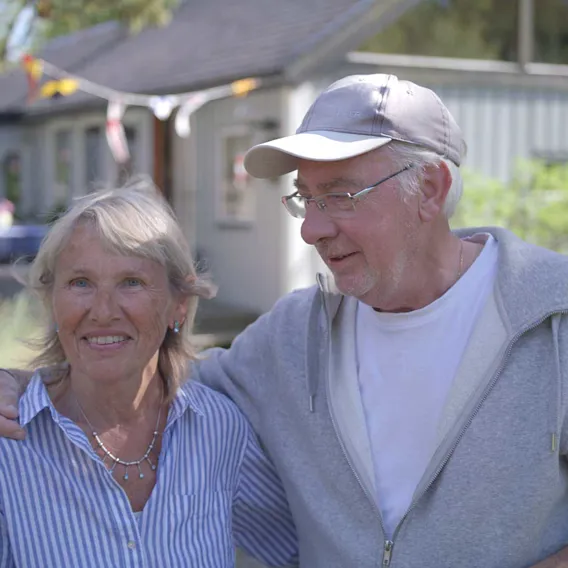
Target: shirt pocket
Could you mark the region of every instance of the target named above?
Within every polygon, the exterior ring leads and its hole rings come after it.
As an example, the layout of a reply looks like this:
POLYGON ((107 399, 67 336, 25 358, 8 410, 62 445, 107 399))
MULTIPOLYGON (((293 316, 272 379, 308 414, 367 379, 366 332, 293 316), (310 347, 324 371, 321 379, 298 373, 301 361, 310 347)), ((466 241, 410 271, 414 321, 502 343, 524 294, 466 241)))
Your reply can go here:
POLYGON ((170 550, 176 560, 175 565, 199 566, 201 568, 223 568, 234 567, 235 557, 232 532, 232 492, 223 490, 212 491, 201 491, 190 494, 171 494, 160 505, 160 514, 154 525, 155 529, 168 533, 162 536, 166 551, 170 550))

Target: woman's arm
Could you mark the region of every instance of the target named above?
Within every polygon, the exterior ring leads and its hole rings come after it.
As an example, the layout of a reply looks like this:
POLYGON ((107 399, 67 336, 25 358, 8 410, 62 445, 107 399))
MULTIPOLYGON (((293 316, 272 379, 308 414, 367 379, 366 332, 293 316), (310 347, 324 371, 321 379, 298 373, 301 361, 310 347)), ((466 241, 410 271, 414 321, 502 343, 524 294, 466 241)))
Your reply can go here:
POLYGON ((285 491, 273 465, 262 451, 252 429, 248 426, 248 435, 240 470, 237 488, 233 504, 233 531, 236 545, 257 559, 271 566, 298 566, 298 546, 295 528, 286 497, 285 491))
POLYGON ((15 563, 12 554, 7 527, 6 520, 3 511, 0 510, 0 568, 15 568, 15 563))

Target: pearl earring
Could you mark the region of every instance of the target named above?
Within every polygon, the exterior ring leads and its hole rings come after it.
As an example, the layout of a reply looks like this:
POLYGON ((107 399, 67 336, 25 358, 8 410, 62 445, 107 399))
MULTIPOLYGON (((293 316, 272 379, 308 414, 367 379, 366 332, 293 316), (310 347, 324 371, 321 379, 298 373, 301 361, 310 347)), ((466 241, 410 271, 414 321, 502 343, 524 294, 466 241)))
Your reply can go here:
POLYGON ((176 334, 178 334, 180 330, 180 323, 176 320, 174 323, 173 332, 176 334))

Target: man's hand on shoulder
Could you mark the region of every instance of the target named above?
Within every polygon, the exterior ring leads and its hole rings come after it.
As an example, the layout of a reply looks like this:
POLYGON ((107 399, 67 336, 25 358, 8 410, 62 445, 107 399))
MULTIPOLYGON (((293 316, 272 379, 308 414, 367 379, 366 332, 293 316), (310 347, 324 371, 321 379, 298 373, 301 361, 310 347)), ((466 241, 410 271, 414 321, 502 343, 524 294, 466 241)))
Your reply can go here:
POLYGON ((0 369, 0 437, 10 438, 17 440, 21 440, 25 438, 25 432, 20 426, 17 420, 18 416, 18 401, 21 393, 29 381, 32 373, 20 371, 8 371, 4 369, 0 369))

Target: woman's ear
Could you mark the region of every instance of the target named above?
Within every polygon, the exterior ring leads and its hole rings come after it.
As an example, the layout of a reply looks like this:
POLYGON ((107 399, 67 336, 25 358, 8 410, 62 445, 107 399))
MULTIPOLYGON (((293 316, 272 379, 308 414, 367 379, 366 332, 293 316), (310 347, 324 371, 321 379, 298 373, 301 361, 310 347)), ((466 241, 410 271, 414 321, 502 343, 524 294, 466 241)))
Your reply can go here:
POLYGON ((446 163, 442 161, 439 165, 427 166, 424 171, 424 176, 421 188, 419 203, 419 216, 424 223, 429 222, 436 218, 443 210, 446 198, 452 183, 452 175, 446 163))
POLYGON ((179 328, 183 325, 187 317, 188 309, 189 297, 184 297, 179 299, 176 307, 174 316, 175 320, 179 323, 179 328))

